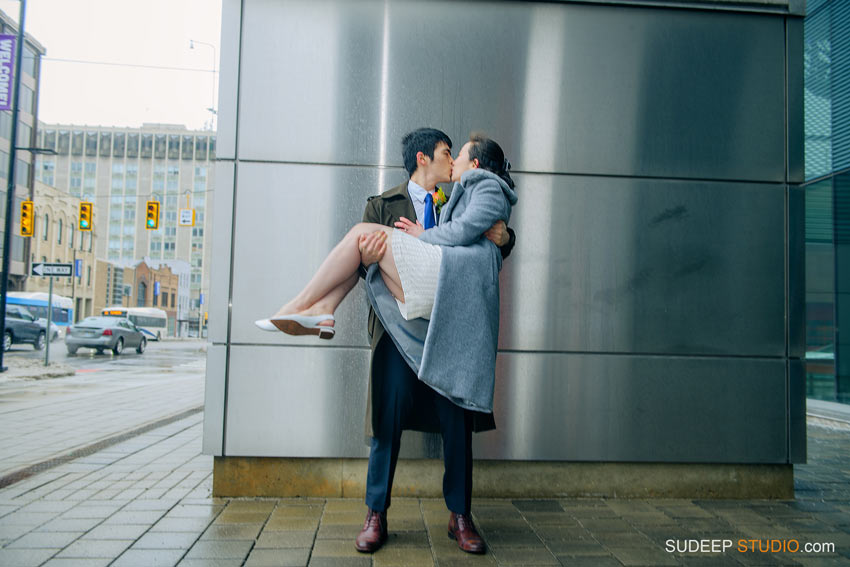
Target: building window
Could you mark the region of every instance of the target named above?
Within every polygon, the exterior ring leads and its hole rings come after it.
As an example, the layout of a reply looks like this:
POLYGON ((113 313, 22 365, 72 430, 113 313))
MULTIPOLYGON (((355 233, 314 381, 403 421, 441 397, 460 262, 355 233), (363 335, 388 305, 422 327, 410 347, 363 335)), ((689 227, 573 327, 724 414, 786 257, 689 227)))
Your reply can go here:
POLYGON ((19 121, 17 136, 18 143, 16 144, 21 148, 27 148, 32 147, 32 127, 24 123, 19 121))
POLYGON ((23 56, 21 62, 23 72, 28 74, 32 77, 35 77, 36 61, 36 54, 29 46, 25 45, 23 52, 23 56))
POLYGON ((0 112, 0 137, 9 140, 11 139, 11 134, 12 124, 11 115, 8 111, 0 112))
MULTIPOLYGON (((70 131, 61 130, 58 132, 57 147, 57 152, 61 155, 68 156, 70 149, 70 131)), ((1 115, 0 119, 2 119, 1 115)))
POLYGON ((166 135, 162 134, 156 134, 154 141, 154 157, 157 159, 163 159, 166 157, 167 141, 166 135))
POLYGON ((138 165, 134 163, 132 164, 128 164, 126 171, 125 189, 128 194, 135 194, 137 189, 138 181, 138 165))
POLYGON ((62 219, 59 219, 58 224, 57 239, 57 243, 60 244, 62 243, 61 237, 62 237, 63 224, 62 219))
POLYGON ((48 159, 43 156, 38 156, 38 161, 39 165, 37 173, 37 177, 43 184, 54 186, 55 163, 52 159, 48 159))
POLYGON ((86 284, 89 288, 91 285, 91 266, 87 266, 87 282, 86 284))
POLYGON ((179 174, 179 166, 168 166, 167 183, 167 188, 169 192, 177 192, 178 188, 179 174))
POLYGON ((168 135, 168 159, 175 160, 180 158, 180 135, 168 135))
POLYGON ((25 161, 18 159, 16 162, 16 173, 15 175, 17 184, 25 187, 29 187, 30 175, 30 164, 25 161))
POLYGON ((151 158, 153 154, 153 134, 142 134, 141 145, 141 158, 151 158))
POLYGON ((100 132, 100 157, 109 157, 111 153, 112 147, 112 132, 100 132))
POLYGON ((201 161, 206 160, 207 154, 207 137, 203 136, 199 136, 195 138, 195 157, 196 161, 201 161))
POLYGON ((95 193, 96 181, 96 170, 97 166, 96 162, 85 162, 85 173, 83 186, 84 190, 84 195, 89 196, 90 194, 92 197, 95 193))
POLYGON ((123 163, 113 163, 112 167, 112 171, 111 188, 114 190, 122 190, 124 186, 124 167, 123 163))
POLYGON ((33 114, 33 107, 34 95, 33 90, 26 86, 22 84, 20 92, 20 102, 19 109, 30 114, 33 114))
POLYGON ((173 293, 171 293, 171 306, 174 307, 176 306, 175 301, 175 294, 173 293))
POLYGON ((152 296, 152 305, 155 307, 159 306, 158 305, 158 296, 154 293, 152 296))
POLYGON ((183 160, 193 160, 193 151, 194 145, 192 136, 182 136, 182 149, 181 156, 183 160))
POLYGON ((46 241, 48 240, 49 226, 49 215, 45 213, 44 218, 43 236, 43 240, 46 241))
POLYGON ((75 231, 73 224, 69 224, 69 239, 68 244, 69 248, 73 248, 74 244, 73 245, 74 241, 75 231))
POLYGON ((88 157, 97 157, 97 147, 98 137, 97 132, 86 132, 85 139, 85 155, 88 157))
POLYGON ((83 156, 84 138, 84 133, 81 131, 75 131, 72 133, 71 152, 72 156, 83 156))
POLYGON ((146 293, 147 287, 145 283, 140 281, 138 285, 137 296, 137 306, 144 307, 146 300, 146 293))
POLYGON ((114 134, 113 143, 113 157, 123 158, 125 154, 125 134, 122 132, 118 132, 114 134))
POLYGON ((57 132, 54 130, 45 130, 44 133, 43 147, 47 149, 55 149, 56 143, 56 136, 57 132))
MULTIPOLYGON (((130 133, 127 137, 127 158, 137 158, 139 154, 139 133, 130 133)), ((149 155, 146 157, 150 157, 149 155)))

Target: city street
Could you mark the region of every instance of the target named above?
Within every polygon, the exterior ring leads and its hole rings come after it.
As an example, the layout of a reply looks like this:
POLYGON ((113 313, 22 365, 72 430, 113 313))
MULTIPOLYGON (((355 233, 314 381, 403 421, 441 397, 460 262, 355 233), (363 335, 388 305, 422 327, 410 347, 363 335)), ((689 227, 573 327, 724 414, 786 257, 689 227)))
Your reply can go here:
MULTIPOLYGON (((125 434, 191 411, 200 411, 203 404, 205 358, 205 342, 195 340, 151 342, 143 355, 130 350, 117 357, 111 354, 97 355, 92 350, 82 349, 75 355, 68 355, 61 339, 51 344, 50 361, 72 367, 77 372, 74 376, 37 380, 10 379, 0 375, 0 485, 4 484, 2 479, 15 472, 68 455, 121 434, 125 434)), ((11 363, 15 357, 42 359, 45 351, 35 351, 28 345, 17 345, 5 355, 11 363)))

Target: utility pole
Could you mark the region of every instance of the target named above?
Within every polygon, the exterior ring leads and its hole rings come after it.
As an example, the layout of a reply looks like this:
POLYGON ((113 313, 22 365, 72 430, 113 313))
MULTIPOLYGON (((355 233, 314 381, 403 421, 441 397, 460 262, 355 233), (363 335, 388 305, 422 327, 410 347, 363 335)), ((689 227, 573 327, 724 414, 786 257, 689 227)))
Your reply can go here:
MULTIPOLYGON (((18 107, 23 46, 26 5, 26 0, 20 0, 20 6, 18 32, 15 50, 15 60, 14 83, 12 103, 12 123, 8 171, 5 219, 5 229, 3 241, 2 277, 0 283, 0 312, 3 316, 0 320, 0 337, 5 342, 5 317, 7 301, 11 246, 11 233, 13 229, 13 210, 16 181, 15 169, 18 122, 18 107)), ((4 365, 4 350, 0 346, 0 373, 8 370, 4 365)), ((47 333, 48 337, 50 330, 48 326, 47 333)))

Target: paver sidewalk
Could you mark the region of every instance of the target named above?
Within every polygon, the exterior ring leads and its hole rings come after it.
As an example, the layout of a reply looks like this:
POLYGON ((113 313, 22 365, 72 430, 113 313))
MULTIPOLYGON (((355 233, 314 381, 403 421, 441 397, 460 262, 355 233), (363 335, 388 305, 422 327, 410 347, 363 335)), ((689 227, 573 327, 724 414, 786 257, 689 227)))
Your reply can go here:
POLYGON ((360 499, 220 499, 210 498, 212 457, 200 455, 202 416, 198 414, 37 475, 0 490, 0 566, 154 566, 375 565, 572 565, 597 567, 635 565, 850 565, 850 430, 809 426, 809 464, 796 467, 797 497, 795 501, 560 499, 538 500, 473 500, 473 514, 489 546, 485 556, 464 555, 446 535, 447 512, 441 499, 395 499, 389 513, 390 541, 375 555, 359 555, 352 544, 366 510, 360 499), (688 541, 709 539, 786 540, 835 544, 830 553, 743 553, 734 549, 721 553, 667 552, 668 540, 688 541))

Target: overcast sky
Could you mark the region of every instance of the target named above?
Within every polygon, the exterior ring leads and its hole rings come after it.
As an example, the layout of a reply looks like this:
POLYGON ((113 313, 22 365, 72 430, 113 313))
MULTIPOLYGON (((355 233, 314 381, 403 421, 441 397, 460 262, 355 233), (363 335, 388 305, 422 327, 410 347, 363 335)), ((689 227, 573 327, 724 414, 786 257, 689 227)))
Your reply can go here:
MULTIPOLYGON (((207 109, 214 103, 217 108, 221 0, 28 0, 25 31, 44 46, 47 52, 43 61, 39 100, 39 119, 46 123, 139 127, 144 122, 179 124, 199 130, 209 124, 211 114, 207 109), (215 45, 215 73, 213 77, 213 48, 196 43, 194 50, 189 48, 190 39, 215 45), (105 63, 117 63, 125 66, 65 62, 60 59, 105 63), (194 71, 164 69, 163 67, 198 70, 194 71), (156 68, 130 67, 136 65, 156 68)), ((18 0, 0 0, 0 9, 14 20, 18 20, 20 6, 18 0)))

